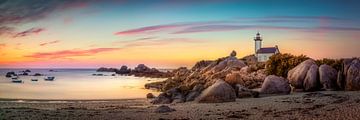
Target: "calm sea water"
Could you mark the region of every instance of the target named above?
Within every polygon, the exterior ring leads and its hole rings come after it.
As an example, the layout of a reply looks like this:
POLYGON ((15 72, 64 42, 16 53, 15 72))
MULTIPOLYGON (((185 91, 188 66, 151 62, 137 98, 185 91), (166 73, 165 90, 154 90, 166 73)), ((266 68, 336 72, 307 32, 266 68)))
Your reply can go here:
POLYGON ((19 79, 23 81, 23 83, 12 83, 10 78, 5 77, 6 72, 13 71, 17 73, 26 69, 0 69, 0 98, 23 99, 122 99, 141 98, 145 98, 146 94, 150 92, 156 95, 158 92, 151 90, 144 89, 144 84, 151 82, 165 80, 163 79, 156 79, 139 77, 127 76, 122 76, 118 75, 114 76, 111 76, 112 72, 98 72, 94 69, 52 69, 56 72, 50 72, 49 69, 31 69, 30 75, 37 73, 45 74, 45 76, 19 76, 19 79), (55 81, 45 81, 43 78, 47 76, 55 76, 55 81), (106 76, 93 76, 94 72, 96 74, 100 73, 106 76), (38 79, 38 81, 31 81, 31 79, 38 79))

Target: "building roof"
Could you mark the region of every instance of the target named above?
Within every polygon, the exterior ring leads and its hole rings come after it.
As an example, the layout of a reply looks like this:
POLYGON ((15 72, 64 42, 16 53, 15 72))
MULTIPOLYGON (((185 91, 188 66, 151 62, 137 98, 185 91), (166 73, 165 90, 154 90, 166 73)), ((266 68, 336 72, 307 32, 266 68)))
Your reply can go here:
POLYGON ((258 49, 256 53, 258 54, 261 53, 276 53, 277 49, 277 47, 264 47, 266 48, 262 48, 258 49))

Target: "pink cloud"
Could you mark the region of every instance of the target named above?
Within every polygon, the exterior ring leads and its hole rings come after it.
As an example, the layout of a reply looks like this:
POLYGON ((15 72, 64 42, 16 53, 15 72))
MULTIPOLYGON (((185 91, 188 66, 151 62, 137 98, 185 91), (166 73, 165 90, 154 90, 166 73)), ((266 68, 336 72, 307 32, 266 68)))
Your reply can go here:
POLYGON ((137 47, 148 46, 158 46, 171 44, 182 43, 201 43, 205 41, 196 39, 183 38, 167 38, 163 39, 141 39, 125 41, 118 41, 114 43, 118 44, 116 43, 126 44, 122 47, 125 48, 137 47))
POLYGON ((138 34, 149 32, 154 31, 169 29, 174 28, 180 27, 180 25, 159 25, 157 26, 151 26, 145 27, 134 29, 124 31, 116 32, 115 35, 123 35, 138 34))
POLYGON ((34 34, 38 34, 46 30, 43 28, 32 28, 30 29, 29 29, 25 31, 17 33, 13 36, 14 38, 19 37, 23 37, 34 34))
POLYGON ((59 43, 61 41, 57 40, 54 40, 56 41, 52 41, 39 44, 39 46, 44 46, 52 44, 59 43))
POLYGON ((122 48, 93 48, 95 49, 79 50, 74 49, 72 50, 66 50, 50 52, 40 52, 25 56, 25 57, 38 58, 64 58, 80 56, 89 56, 100 53, 105 52, 120 50, 122 48))

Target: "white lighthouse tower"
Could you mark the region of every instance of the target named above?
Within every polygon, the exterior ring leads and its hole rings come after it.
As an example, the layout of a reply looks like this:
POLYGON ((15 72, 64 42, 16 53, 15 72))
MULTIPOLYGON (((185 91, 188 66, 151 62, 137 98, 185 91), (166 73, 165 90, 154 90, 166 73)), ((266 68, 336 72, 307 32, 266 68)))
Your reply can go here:
POLYGON ((255 35, 257 36, 254 38, 255 44, 255 55, 257 55, 257 52, 262 46, 261 47, 262 43, 262 39, 259 32, 255 35))

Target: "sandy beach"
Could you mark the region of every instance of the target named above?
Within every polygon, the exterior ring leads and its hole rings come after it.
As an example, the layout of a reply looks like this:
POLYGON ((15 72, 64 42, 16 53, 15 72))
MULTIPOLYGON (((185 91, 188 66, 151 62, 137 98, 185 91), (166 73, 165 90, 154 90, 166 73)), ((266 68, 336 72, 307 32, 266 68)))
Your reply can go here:
POLYGON ((302 119, 360 119, 360 93, 355 91, 322 91, 318 92, 312 92, 292 93, 288 95, 262 96, 259 98, 253 98, 237 99, 236 102, 218 103, 204 103, 188 102, 184 103, 168 104, 169 107, 175 109, 175 111, 166 113, 156 113, 155 110, 159 105, 153 105, 149 103, 147 99, 134 99, 112 100, 69 100, 65 101, 33 100, 23 100, 22 102, 6 99, 1 99, 0 106, 0 119, 85 119, 293 119, 291 120, 302 119))

